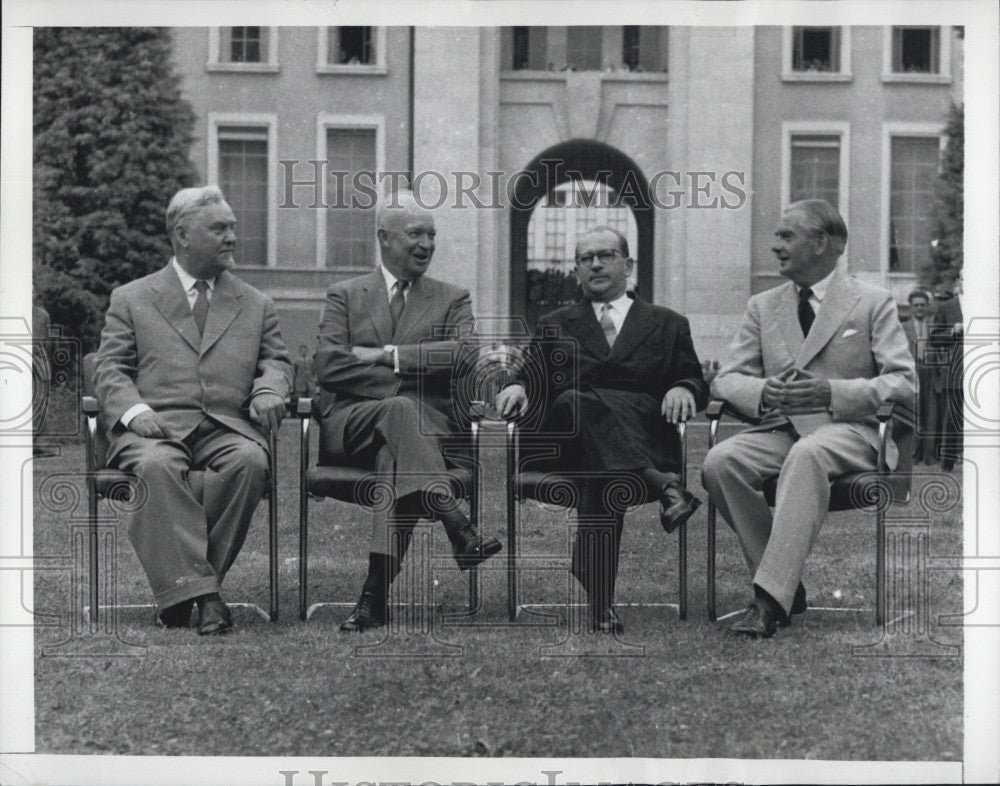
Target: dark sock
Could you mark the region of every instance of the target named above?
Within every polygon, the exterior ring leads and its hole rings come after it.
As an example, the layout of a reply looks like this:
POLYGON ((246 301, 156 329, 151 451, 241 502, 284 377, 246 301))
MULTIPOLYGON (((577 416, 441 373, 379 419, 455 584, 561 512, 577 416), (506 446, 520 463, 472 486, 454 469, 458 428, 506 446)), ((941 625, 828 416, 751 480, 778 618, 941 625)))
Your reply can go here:
POLYGON ((452 497, 447 497, 443 495, 436 495, 433 502, 433 514, 441 521, 450 540, 454 543, 458 534, 470 524, 469 520, 461 511, 456 500, 452 497))
POLYGON ((197 597, 196 600, 199 610, 203 609, 206 602, 213 601, 217 601, 222 602, 219 593, 209 593, 197 597))
POLYGON ((661 489, 668 483, 679 482, 679 475, 675 473, 664 472, 651 468, 647 468, 640 471, 640 475, 645 483, 652 488, 661 489))
POLYGON ((380 602, 384 604, 388 596, 388 589, 400 570, 400 559, 391 555, 375 552, 369 552, 369 571, 362 592, 372 594, 380 602))
POLYGON ((780 619, 787 621, 788 617, 781 604, 775 599, 765 590, 754 583, 754 589, 755 599, 760 602, 767 604, 778 617, 780 619))

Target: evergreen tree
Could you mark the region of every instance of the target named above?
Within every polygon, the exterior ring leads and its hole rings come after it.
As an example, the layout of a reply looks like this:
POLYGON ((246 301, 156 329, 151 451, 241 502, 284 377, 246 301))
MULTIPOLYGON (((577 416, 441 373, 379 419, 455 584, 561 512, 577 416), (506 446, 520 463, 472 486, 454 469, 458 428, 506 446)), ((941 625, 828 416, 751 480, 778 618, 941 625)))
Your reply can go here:
POLYGON ((963 267, 963 219, 964 197, 963 187, 964 169, 964 108, 953 104, 946 129, 947 140, 936 190, 936 196, 933 215, 933 223, 935 240, 930 261, 918 271, 921 284, 931 287, 942 281, 958 281, 963 267))
POLYGON ((194 114, 181 95, 179 79, 172 68, 170 32, 159 28, 36 28, 34 34, 34 116, 33 268, 36 293, 56 324, 83 340, 85 351, 96 347, 111 289, 161 267, 171 254, 164 223, 165 205, 176 191, 193 183, 195 174, 188 155, 192 140, 194 114))

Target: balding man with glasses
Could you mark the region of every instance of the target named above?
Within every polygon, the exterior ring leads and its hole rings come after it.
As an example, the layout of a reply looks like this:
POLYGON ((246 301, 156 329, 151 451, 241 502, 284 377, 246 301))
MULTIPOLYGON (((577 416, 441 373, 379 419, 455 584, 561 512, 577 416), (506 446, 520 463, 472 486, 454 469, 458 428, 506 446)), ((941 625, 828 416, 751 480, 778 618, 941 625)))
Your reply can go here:
POLYGON ((541 407, 541 432, 550 435, 560 449, 552 469, 583 473, 591 479, 582 488, 577 508, 578 520, 571 571, 587 592, 592 630, 616 634, 624 630, 614 607, 614 589, 624 511, 606 498, 607 478, 629 472, 660 491, 661 523, 668 534, 685 522, 701 503, 682 487, 673 470, 682 462, 675 424, 688 419, 706 404, 708 391, 686 318, 669 309, 647 303, 627 290, 634 263, 629 254, 627 239, 615 230, 601 225, 579 236, 576 251, 576 275, 584 296, 581 301, 540 317, 527 359, 539 373, 525 373, 498 394, 496 407, 505 417, 526 414, 531 400, 541 407), (573 357, 560 357, 567 350, 573 357))

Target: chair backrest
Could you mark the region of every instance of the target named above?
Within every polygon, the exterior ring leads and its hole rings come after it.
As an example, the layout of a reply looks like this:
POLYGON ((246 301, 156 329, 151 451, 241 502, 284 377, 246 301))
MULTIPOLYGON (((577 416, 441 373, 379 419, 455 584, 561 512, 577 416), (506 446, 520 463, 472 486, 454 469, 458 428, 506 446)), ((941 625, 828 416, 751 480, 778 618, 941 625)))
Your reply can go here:
MULTIPOLYGON (((98 413, 94 456, 95 464, 95 469, 102 469, 106 467, 109 444, 107 437, 107 427, 102 415, 98 413)), ((84 396, 95 397, 94 382, 94 374, 97 362, 97 353, 89 353, 83 357, 83 386, 84 396)))

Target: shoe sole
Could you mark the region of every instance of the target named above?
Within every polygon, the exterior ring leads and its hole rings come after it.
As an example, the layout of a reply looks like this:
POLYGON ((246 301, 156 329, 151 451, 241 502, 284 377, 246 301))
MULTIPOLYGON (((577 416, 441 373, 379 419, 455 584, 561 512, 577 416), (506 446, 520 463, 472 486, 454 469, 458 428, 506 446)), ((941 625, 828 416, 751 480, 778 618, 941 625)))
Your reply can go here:
POLYGON ((698 498, 694 498, 686 510, 680 515, 679 519, 675 519, 673 523, 669 529, 661 520, 661 525, 668 534, 672 534, 687 522, 692 515, 698 510, 702 503, 698 498))
POLYGON ((464 572, 480 564, 498 553, 502 550, 502 546, 497 540, 491 543, 485 544, 486 548, 477 554, 470 555, 466 554, 456 557, 456 562, 460 570, 464 572))

